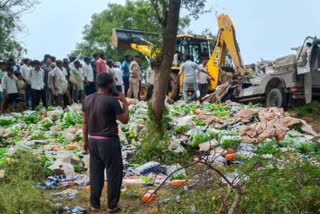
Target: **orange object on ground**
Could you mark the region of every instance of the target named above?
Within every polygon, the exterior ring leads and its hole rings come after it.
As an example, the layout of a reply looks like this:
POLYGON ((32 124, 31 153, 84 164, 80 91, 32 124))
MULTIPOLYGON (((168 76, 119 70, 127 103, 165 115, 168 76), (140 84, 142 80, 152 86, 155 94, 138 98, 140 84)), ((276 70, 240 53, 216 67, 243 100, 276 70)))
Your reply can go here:
POLYGON ((156 196, 154 192, 154 190, 150 190, 142 197, 142 201, 145 203, 148 203, 153 201, 154 200, 156 196))
MULTIPOLYGON (((88 193, 91 192, 91 186, 89 185, 85 187, 87 188, 84 189, 84 191, 88 193)), ((105 183, 104 185, 104 189, 107 189, 107 185, 105 183)))
POLYGON ((83 190, 88 193, 91 191, 91 188, 89 184, 88 186, 85 186, 87 187, 83 190))
POLYGON ((175 186, 175 187, 184 185, 188 185, 192 184, 192 180, 173 180, 169 182, 170 187, 171 186, 175 186))
POLYGON ((194 113, 196 115, 198 115, 202 113, 203 112, 199 109, 196 109, 194 113))
POLYGON ((230 148, 227 149, 227 154, 234 154, 234 150, 230 148))
POLYGON ((73 150, 77 147, 73 144, 68 144, 67 146, 69 150, 73 150))
POLYGON ((52 150, 55 151, 59 151, 64 150, 62 148, 58 147, 53 147, 52 150))
POLYGON ((229 161, 233 160, 235 158, 235 154, 233 153, 231 154, 227 154, 225 157, 226 160, 229 161))
POLYGON ((126 179, 139 179, 139 176, 129 176, 131 177, 127 177, 126 179))
POLYGON ((276 136, 276 139, 279 141, 284 139, 283 135, 280 135, 276 136))
POLYGON ((75 185, 75 182, 71 181, 65 181, 67 182, 62 182, 58 183, 58 185, 59 187, 65 185, 71 186, 75 185))

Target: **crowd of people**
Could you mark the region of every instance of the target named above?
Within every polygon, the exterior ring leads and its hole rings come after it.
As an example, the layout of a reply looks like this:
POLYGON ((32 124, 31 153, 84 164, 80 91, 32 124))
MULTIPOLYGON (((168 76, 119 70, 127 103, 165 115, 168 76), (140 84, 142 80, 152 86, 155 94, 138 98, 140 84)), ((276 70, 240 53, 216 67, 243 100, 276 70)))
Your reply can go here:
MULTIPOLYGON (((123 63, 111 61, 106 58, 104 54, 95 54, 91 57, 87 56, 70 57, 62 60, 56 60, 56 58, 47 54, 42 61, 25 58, 18 64, 12 58, 6 62, 0 62, 0 99, 1 113, 16 111, 20 112, 27 109, 34 109, 41 104, 45 107, 52 106, 59 106, 63 108, 74 103, 83 103, 84 97, 96 92, 96 78, 98 74, 106 72, 112 75, 114 79, 113 90, 117 92, 123 92, 127 97, 139 99, 139 94, 142 77, 140 66, 140 56, 131 57, 130 55, 125 56, 123 63)), ((207 59, 205 57, 199 65, 192 61, 190 56, 186 56, 184 60, 182 60, 180 74, 184 73, 183 90, 183 97, 186 102, 206 95, 208 91, 208 81, 210 78, 206 69, 207 59), (191 86, 195 93, 191 100, 188 96, 188 90, 191 86)), ((154 71, 150 68, 147 74, 148 89, 146 99, 151 99, 154 83, 154 71)))
POLYGON ((16 63, 15 60, 11 59, 5 62, 0 62, 0 97, 1 113, 16 111, 19 112, 29 109, 34 109, 41 104, 45 107, 52 106, 59 106, 63 108, 74 103, 83 103, 84 97, 96 92, 96 78, 98 74, 105 72, 111 74, 114 79, 113 91, 123 92, 127 97, 139 98, 139 86, 141 82, 140 60, 140 56, 135 56, 133 61, 131 56, 126 56, 123 63, 107 60, 104 54, 94 54, 93 57, 86 56, 80 61, 81 56, 66 58, 62 60, 58 60, 54 57, 49 55, 45 55, 42 61, 27 59, 29 58, 22 59, 20 63, 16 63))

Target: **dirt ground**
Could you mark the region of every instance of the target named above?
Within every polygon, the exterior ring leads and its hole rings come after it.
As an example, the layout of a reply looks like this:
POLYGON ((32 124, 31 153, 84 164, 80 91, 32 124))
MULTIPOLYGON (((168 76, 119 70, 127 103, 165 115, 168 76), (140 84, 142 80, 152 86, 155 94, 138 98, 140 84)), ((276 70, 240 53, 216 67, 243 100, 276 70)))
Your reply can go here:
POLYGON ((307 122, 307 123, 311 125, 316 133, 320 133, 320 117, 318 114, 317 116, 311 117, 303 117, 301 118, 307 122))
MULTIPOLYGON (((156 200, 148 204, 143 204, 141 200, 142 196, 150 189, 156 189, 156 187, 135 187, 127 187, 125 191, 121 194, 120 205, 122 211, 118 213, 146 214, 150 214, 157 213, 157 204, 156 200)), ((70 201, 64 199, 60 202, 70 207, 73 206, 79 206, 86 209, 88 214, 94 213, 97 214, 105 214, 107 213, 106 190, 104 189, 102 194, 101 201, 101 210, 98 212, 90 212, 90 206, 89 201, 90 193, 87 193, 82 190, 79 190, 79 193, 74 200, 70 201)), ((166 193, 166 189, 162 189, 156 194, 160 197, 166 193)))

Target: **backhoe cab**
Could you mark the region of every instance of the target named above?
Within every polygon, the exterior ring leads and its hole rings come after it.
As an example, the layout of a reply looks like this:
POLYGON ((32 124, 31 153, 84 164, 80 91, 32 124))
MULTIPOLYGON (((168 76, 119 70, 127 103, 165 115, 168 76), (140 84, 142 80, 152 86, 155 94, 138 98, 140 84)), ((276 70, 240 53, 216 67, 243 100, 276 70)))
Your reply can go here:
MULTIPOLYGON (((209 58, 211 54, 211 46, 214 39, 209 37, 199 35, 187 34, 177 35, 176 55, 177 53, 177 64, 173 65, 171 69, 172 71, 170 78, 170 81, 168 85, 168 94, 170 98, 175 100, 179 98, 181 89, 180 88, 180 81, 182 84, 183 76, 181 76, 179 81, 178 75, 180 68, 181 64, 184 60, 187 55, 190 55, 195 62, 200 63, 202 58, 205 57, 209 58)), ((152 41, 151 37, 155 38, 155 35, 153 34, 131 29, 113 29, 113 33, 111 41, 111 45, 118 48, 129 48, 137 51, 145 56, 149 58, 153 57, 157 50, 153 50, 153 44, 148 41, 152 41)), ((140 98, 143 99, 145 89, 141 89, 140 98)))

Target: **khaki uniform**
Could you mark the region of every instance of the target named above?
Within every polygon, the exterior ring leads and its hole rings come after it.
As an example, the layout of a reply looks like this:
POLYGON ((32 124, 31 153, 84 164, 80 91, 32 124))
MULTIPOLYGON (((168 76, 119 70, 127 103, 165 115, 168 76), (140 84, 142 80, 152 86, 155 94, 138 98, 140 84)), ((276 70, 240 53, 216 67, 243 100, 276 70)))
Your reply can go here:
POLYGON ((132 61, 129 67, 130 74, 129 83, 128 97, 131 98, 133 94, 133 97, 136 99, 140 98, 139 97, 139 87, 141 79, 140 72, 140 68, 139 64, 135 61, 132 61))

